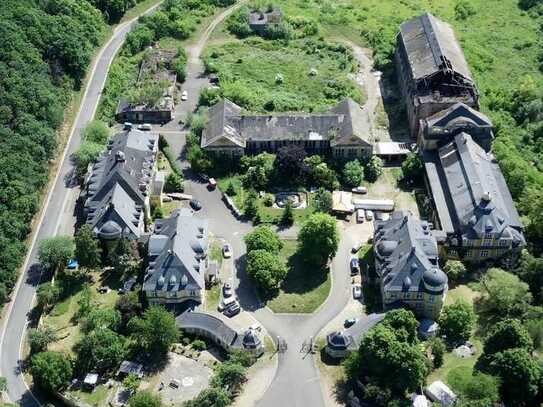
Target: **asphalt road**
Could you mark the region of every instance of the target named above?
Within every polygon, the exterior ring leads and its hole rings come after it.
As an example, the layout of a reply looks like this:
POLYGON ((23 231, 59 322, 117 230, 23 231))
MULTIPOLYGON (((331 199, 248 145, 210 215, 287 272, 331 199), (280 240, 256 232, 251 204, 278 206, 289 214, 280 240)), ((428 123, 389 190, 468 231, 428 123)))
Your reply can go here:
MULTIPOLYGON (((40 406, 41 394, 33 389, 32 394, 23 379, 20 356, 24 338, 28 314, 32 308, 36 290, 40 280, 40 268, 37 262, 37 244, 43 239, 54 236, 61 230, 69 230, 73 227, 74 217, 70 210, 73 199, 77 194, 77 185, 71 180, 74 168, 71 156, 80 146, 82 129, 92 120, 98 104, 101 92, 106 80, 109 66, 135 21, 134 19, 117 27, 110 41, 105 45, 97 58, 77 117, 69 141, 61 159, 61 163, 52 187, 48 195, 38 224, 39 228, 32 241, 23 267, 24 271, 13 294, 13 298, 8 307, 0 338, 0 375, 7 378, 7 394, 10 400, 25 407, 40 406)), ((151 12, 154 8, 146 12, 151 12)))

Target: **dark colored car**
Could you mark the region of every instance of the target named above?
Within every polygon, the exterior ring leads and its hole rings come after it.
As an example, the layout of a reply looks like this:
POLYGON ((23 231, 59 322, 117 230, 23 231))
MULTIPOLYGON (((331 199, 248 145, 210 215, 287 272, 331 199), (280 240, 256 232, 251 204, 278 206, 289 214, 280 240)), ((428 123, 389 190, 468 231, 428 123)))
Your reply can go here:
POLYGON ((192 209, 196 211, 200 211, 198 210, 202 209, 202 205, 201 202, 196 199, 191 199, 189 203, 192 209))
POLYGON ((350 265, 351 275, 353 275, 353 276, 360 273, 360 267, 359 260, 356 258, 352 258, 350 261, 350 265))
POLYGON ((232 317, 240 313, 241 309, 239 304, 236 300, 236 302, 232 303, 229 307, 224 310, 224 315, 231 318, 232 317))

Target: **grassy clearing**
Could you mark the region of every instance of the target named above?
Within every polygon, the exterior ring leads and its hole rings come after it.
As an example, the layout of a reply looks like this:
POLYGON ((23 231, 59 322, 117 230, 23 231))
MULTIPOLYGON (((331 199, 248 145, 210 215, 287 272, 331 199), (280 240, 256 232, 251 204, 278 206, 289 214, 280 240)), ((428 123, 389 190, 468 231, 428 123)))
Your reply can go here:
POLYGON ((93 392, 84 391, 80 390, 74 391, 69 392, 69 396, 77 400, 80 400, 89 405, 99 407, 107 405, 108 399, 110 394, 113 394, 113 390, 109 389, 106 385, 100 385, 95 388, 93 392))
POLYGON ((354 58, 345 47, 312 40, 298 40, 287 43, 279 41, 267 41, 257 38, 252 38, 242 42, 237 41, 220 46, 210 47, 205 54, 205 61, 209 70, 217 72, 221 80, 222 94, 249 111, 255 112, 286 111, 324 111, 345 97, 349 96, 362 103, 363 96, 357 85, 348 76, 355 68, 354 58), (309 75, 312 69, 316 69, 316 76, 309 75))
POLYGON ((331 281, 330 274, 328 269, 317 270, 303 262, 297 251, 297 241, 291 240, 284 240, 284 246, 280 254, 281 259, 287 263, 289 272, 278 293, 272 298, 268 299, 267 306, 275 312, 280 313, 313 313, 326 299, 331 287, 331 281))
MULTIPOLYGON (((82 336, 79 325, 75 318, 75 316, 79 308, 78 302, 80 298, 84 285, 84 280, 81 279, 68 282, 67 296, 56 304, 50 312, 43 316, 43 323, 53 328, 56 332, 59 340, 51 344, 49 348, 52 350, 71 352, 73 347, 79 340, 82 336)), ((96 272, 90 274, 90 280, 91 300, 94 307, 103 308, 113 308, 118 296, 118 292, 114 289, 104 295, 97 292, 97 288, 106 285, 113 288, 111 283, 112 277, 101 273, 96 272)))
POLYGON ((479 295, 479 293, 475 291, 466 285, 460 285, 452 289, 447 292, 447 296, 445 300, 445 305, 450 305, 454 303, 460 299, 465 301, 473 305, 474 301, 479 295))
MULTIPOLYGON (((469 358, 460 358, 451 352, 447 352, 444 357, 444 363, 442 367, 433 371, 427 378, 427 384, 429 384, 436 380, 440 380, 448 384, 452 371, 461 371, 462 374, 471 375, 479 354, 477 354, 469 358)), ((480 351, 482 348, 482 343, 480 340, 472 338, 471 340, 476 349, 480 351)))
POLYGON ((216 311, 219 304, 221 294, 220 291, 221 290, 220 285, 215 285, 210 288, 211 289, 206 290, 206 302, 205 307, 207 311, 216 311))

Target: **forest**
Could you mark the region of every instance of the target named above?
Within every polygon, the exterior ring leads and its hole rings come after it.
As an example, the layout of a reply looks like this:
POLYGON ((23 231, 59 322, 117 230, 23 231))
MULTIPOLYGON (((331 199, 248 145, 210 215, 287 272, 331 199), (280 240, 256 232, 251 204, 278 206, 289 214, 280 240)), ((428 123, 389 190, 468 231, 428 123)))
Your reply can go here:
POLYGON ((40 195, 48 181, 49 164, 57 152, 57 132, 63 124, 65 109, 75 92, 80 88, 94 51, 106 37, 109 23, 117 22, 125 11, 140 1, 132 0, 3 0, 0 10, 0 132, 0 148, 3 153, 0 159, 0 301, 5 302, 17 278, 17 272, 26 250, 25 240, 31 229, 31 221, 39 207, 40 195))

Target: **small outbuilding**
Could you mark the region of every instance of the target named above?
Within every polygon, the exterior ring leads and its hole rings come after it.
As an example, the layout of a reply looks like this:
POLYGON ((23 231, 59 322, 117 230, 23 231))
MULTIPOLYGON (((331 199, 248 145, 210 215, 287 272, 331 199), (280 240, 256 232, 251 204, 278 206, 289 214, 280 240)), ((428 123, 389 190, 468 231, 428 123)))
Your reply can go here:
POLYGON ((117 372, 117 376, 122 379, 131 374, 135 375, 136 376, 141 379, 143 376, 143 365, 130 361, 125 360, 121 364, 117 372))
POLYGON ((438 380, 432 383, 425 389, 425 393, 428 398, 432 401, 441 404, 442 407, 446 407, 451 406, 456 402, 457 397, 455 393, 443 382, 438 380))
POLYGON ((88 373, 85 377, 83 383, 83 387, 88 390, 93 391, 96 386, 97 385, 99 376, 95 373, 88 373))

